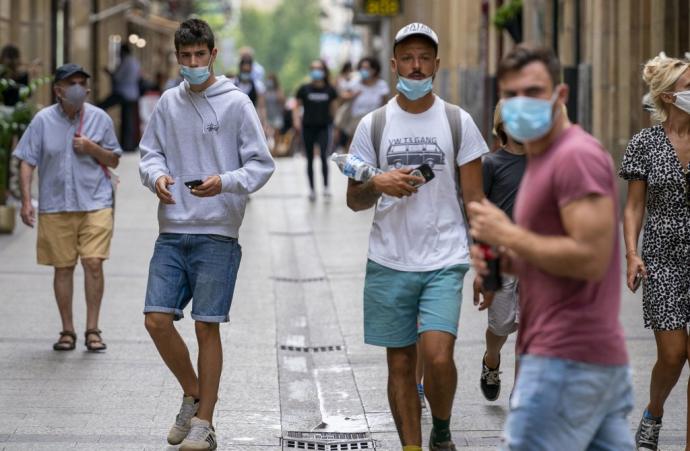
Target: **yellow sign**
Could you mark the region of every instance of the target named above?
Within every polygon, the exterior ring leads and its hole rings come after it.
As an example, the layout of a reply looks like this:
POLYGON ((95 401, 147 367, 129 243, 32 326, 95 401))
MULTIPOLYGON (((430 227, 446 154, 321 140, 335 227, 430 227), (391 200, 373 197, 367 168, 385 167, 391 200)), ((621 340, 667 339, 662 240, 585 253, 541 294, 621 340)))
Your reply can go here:
POLYGON ((401 11, 401 0, 364 0, 364 13, 368 15, 383 16, 393 16, 398 15, 401 11))

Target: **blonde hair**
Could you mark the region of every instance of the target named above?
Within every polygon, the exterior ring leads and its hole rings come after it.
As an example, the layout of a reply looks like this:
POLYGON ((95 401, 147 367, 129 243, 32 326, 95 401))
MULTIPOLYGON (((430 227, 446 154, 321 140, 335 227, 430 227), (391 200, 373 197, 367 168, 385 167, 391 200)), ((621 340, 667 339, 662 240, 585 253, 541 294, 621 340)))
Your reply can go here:
POLYGON ((661 98, 662 94, 673 90, 673 87, 678 80, 690 67, 690 61, 668 57, 663 53, 658 56, 648 61, 643 68, 642 78, 648 86, 650 90, 650 98, 653 108, 651 114, 653 119, 663 123, 668 117, 668 107, 661 98))
POLYGON ((493 119, 493 127, 492 132, 494 136, 498 137, 498 138, 502 145, 507 145, 507 136, 503 128, 503 121, 501 111, 503 100, 499 100, 495 108, 493 119))

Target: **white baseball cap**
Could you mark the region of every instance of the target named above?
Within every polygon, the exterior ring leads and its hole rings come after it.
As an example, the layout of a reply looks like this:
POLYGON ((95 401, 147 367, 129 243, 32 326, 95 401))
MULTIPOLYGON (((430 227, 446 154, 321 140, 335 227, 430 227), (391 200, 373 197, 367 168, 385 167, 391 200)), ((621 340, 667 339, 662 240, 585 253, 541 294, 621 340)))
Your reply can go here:
POLYGON ((431 40, 437 48, 439 43, 437 35, 430 27, 422 23, 416 22, 407 25, 400 29, 397 33, 394 40, 394 47, 399 43, 404 40, 412 36, 419 35, 427 38, 431 40))

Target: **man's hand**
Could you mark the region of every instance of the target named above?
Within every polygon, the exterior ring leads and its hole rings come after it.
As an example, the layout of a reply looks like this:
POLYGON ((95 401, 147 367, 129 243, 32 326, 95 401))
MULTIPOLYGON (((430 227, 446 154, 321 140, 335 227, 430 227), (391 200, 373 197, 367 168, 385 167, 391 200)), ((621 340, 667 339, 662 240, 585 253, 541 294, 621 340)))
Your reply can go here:
POLYGON ((221 193, 222 185, 221 179, 219 175, 215 175, 206 178, 202 184, 192 189, 191 192, 194 195, 200 197, 211 197, 217 195, 221 193))
POLYGON ((493 301, 495 296, 495 292, 484 292, 482 288, 482 279, 480 276, 476 276, 473 283, 473 299, 474 305, 479 307, 478 310, 481 311, 486 309, 490 307, 493 301), (481 294, 481 300, 479 299, 481 294))
POLYGON ((73 148, 76 153, 83 155, 92 155, 93 148, 94 144, 92 141, 85 137, 77 134, 73 139, 73 148))
POLYGON ((415 169, 411 168, 404 168, 390 171, 374 176, 371 180, 376 191, 394 197, 400 198, 412 195, 417 192, 417 188, 413 185, 421 185, 426 182, 423 177, 413 176, 409 174, 415 169))
POLYGON ((163 175, 158 178, 155 183, 156 193, 161 202, 165 204, 175 204, 172 194, 167 188, 169 185, 173 185, 175 182, 171 176, 167 175, 163 175))
POLYGON ((471 220, 471 226, 470 231, 473 238, 484 243, 497 246, 503 244, 503 240, 514 225, 508 216, 504 212, 489 201, 485 199, 481 202, 471 202, 468 206, 468 210, 471 220))
POLYGON ((21 219, 24 224, 30 227, 34 227, 35 221, 35 210, 30 200, 27 202, 23 202, 20 213, 21 219))

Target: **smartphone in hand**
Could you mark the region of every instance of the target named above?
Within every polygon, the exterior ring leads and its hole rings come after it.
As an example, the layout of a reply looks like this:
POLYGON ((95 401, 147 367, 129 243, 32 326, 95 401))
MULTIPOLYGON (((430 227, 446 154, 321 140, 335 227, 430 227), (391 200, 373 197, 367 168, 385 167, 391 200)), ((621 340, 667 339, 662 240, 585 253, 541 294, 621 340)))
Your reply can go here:
POLYGON ((184 182, 184 185, 187 186, 190 190, 195 188, 203 184, 203 181, 201 180, 192 180, 190 181, 184 182))
POLYGON ((638 272, 635 277, 634 282, 633 280, 632 292, 635 293, 639 288, 643 279, 643 277, 642 273, 638 272))
POLYGON ((416 176, 424 178, 425 182, 422 184, 416 184, 413 186, 418 187, 428 182, 433 179, 435 175, 433 170, 428 164, 424 163, 413 170, 410 175, 416 176))

